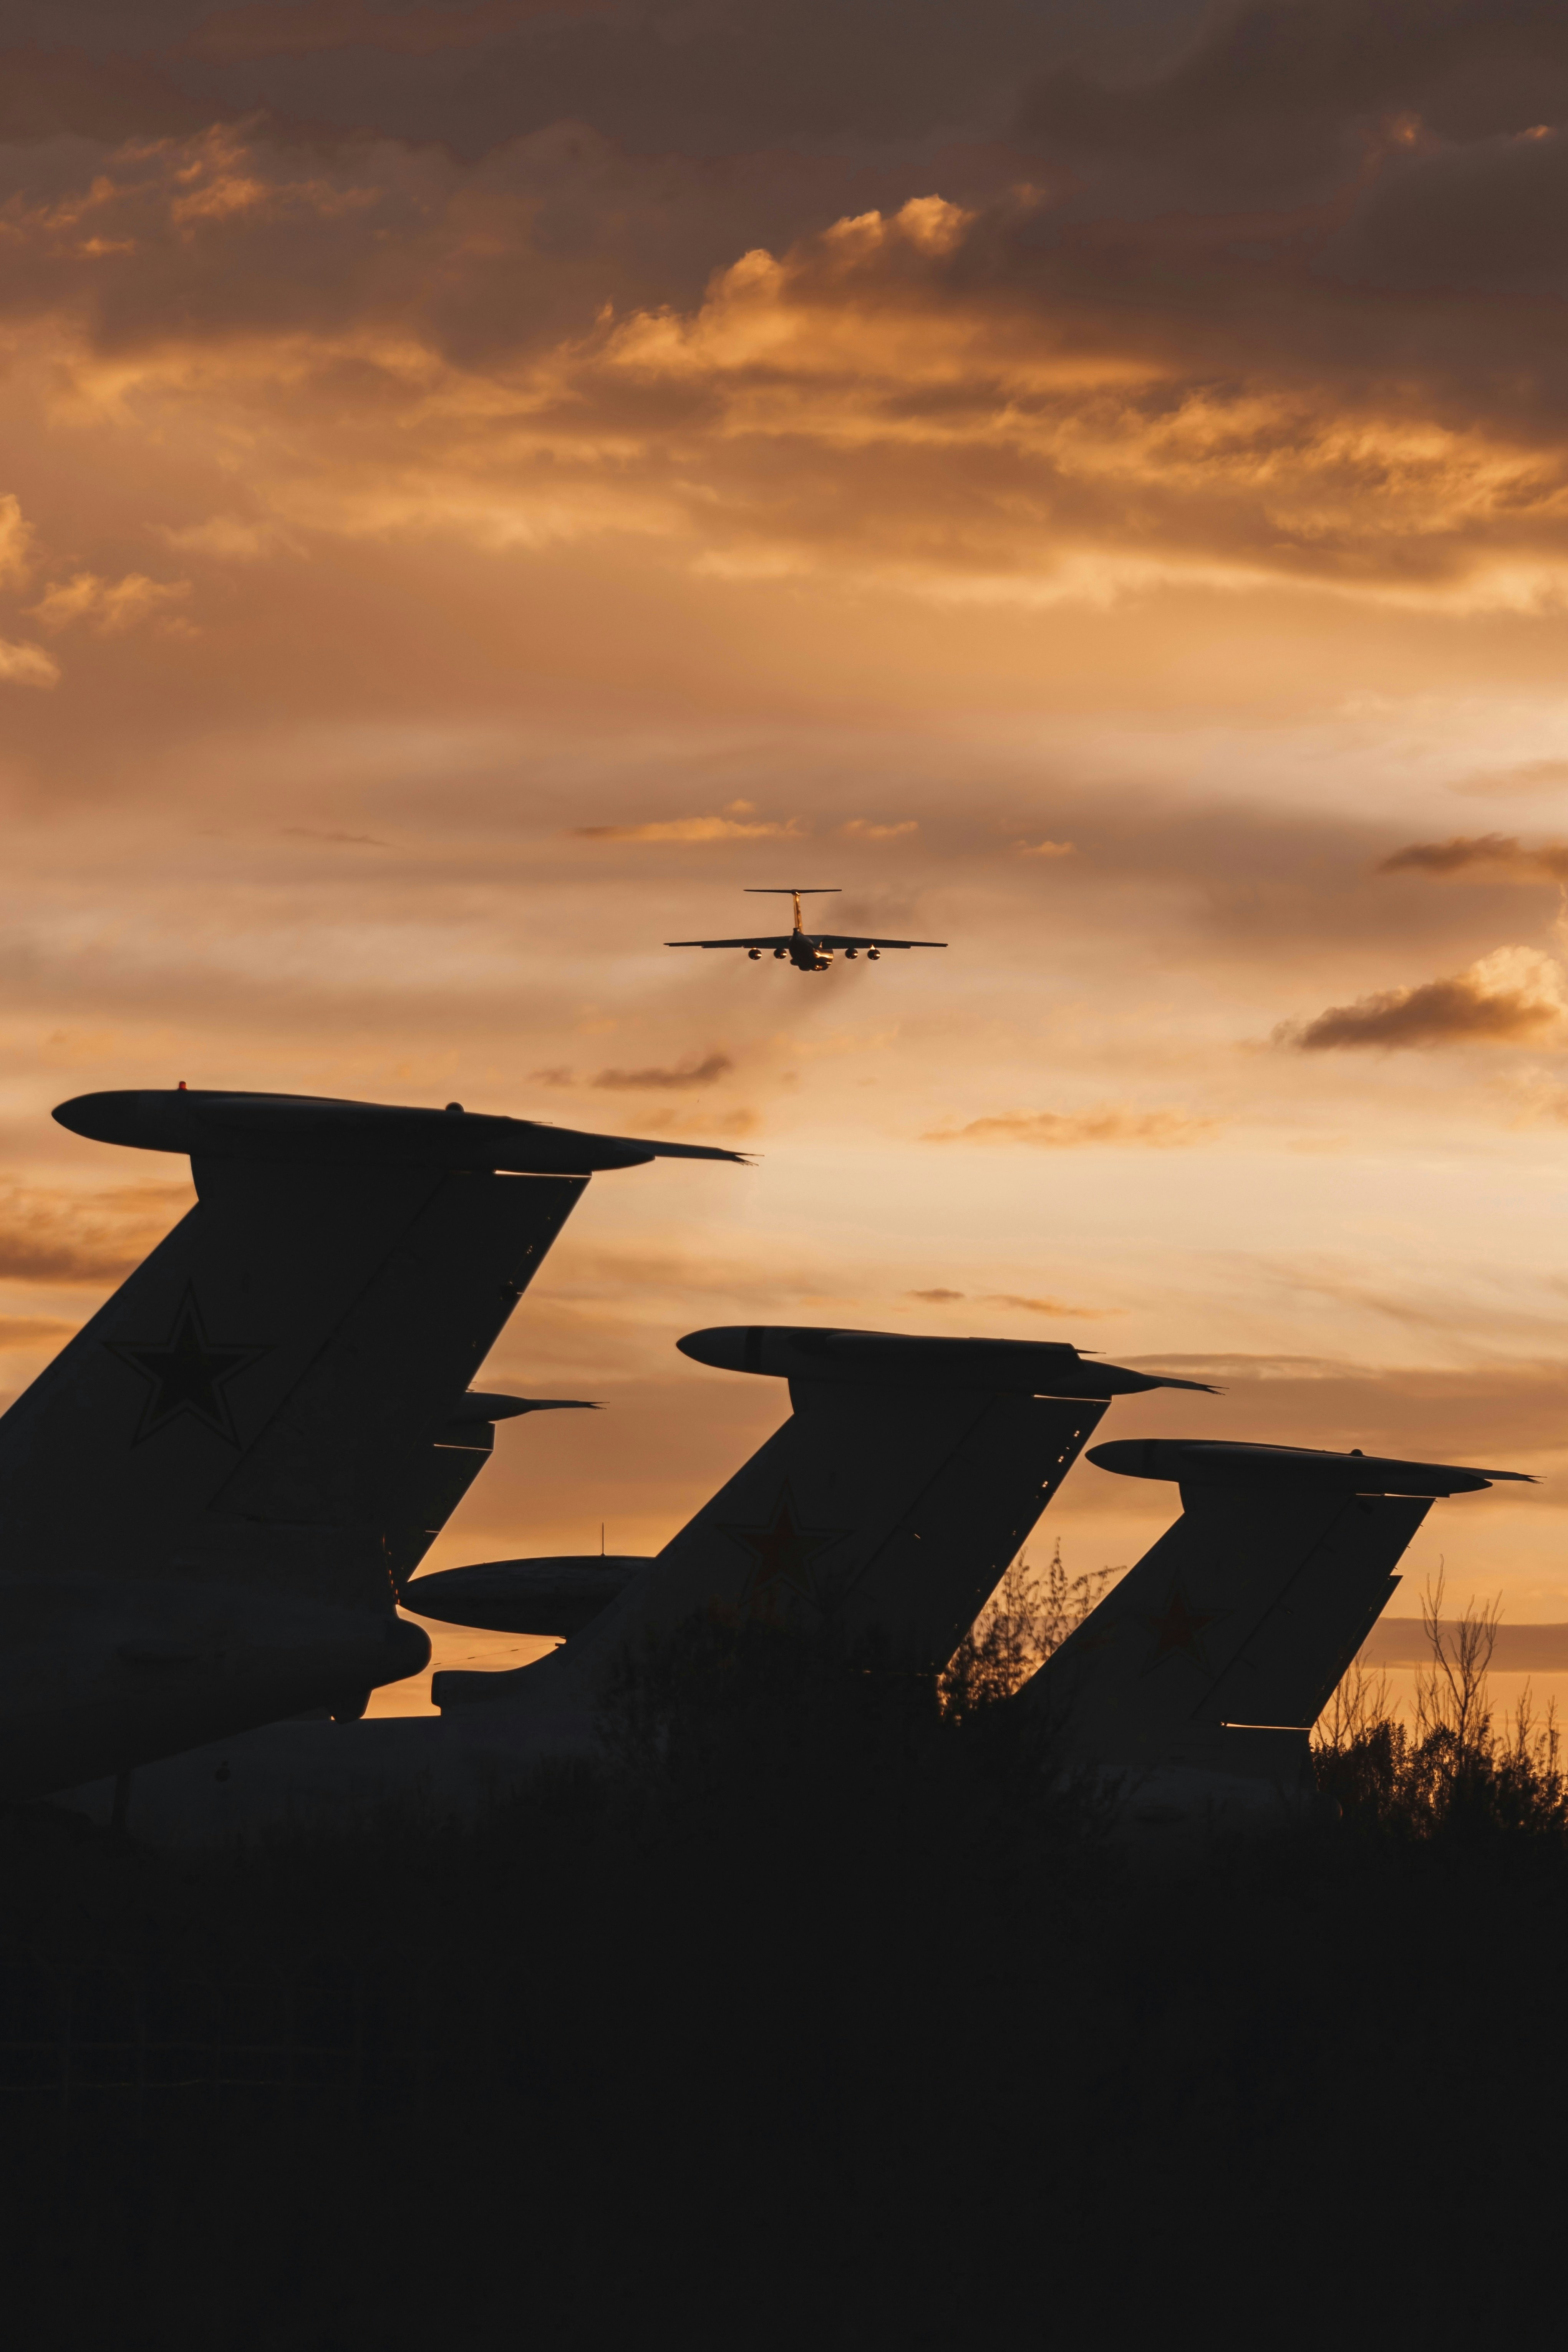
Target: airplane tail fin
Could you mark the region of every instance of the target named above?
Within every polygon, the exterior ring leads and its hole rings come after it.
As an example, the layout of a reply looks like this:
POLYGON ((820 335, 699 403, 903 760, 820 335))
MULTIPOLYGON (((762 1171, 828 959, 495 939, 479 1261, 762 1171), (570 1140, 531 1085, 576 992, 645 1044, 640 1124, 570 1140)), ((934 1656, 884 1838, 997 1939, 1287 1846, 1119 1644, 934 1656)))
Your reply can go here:
POLYGON ((679 1342, 683 1352, 706 1365, 787 1379, 793 1411, 784 1424, 636 1579, 555 1657, 508 1675, 438 1675, 435 1694, 441 1706, 508 1698, 542 1673, 584 1695, 601 1685, 626 1649, 704 1615, 828 1630, 847 1653, 897 1670, 931 1672, 945 1664, 1099 1423, 1110 1395, 1167 1384, 1159 1377, 1092 1362, 1067 1345, 926 1338, 781 1327, 739 1327, 696 1333, 679 1342))
POLYGON ((411 1461, 430 1449, 596 1168, 642 1164, 660 1147, 497 1118, 300 1098, 173 1093, 94 1095, 60 1107, 61 1123, 100 1139, 191 1153, 198 1202, 0 1420, 0 1473, 11 1561, 38 1572, 87 1568, 107 1575, 187 1573, 289 1584, 323 1601, 391 1606, 389 1522, 411 1461))
POLYGON ((1514 1474, 1255 1444, 1131 1439, 1097 1446, 1088 1458, 1110 1471, 1180 1482, 1183 1514, 1025 1685, 1017 1704, 1040 1713, 1068 1756, 1134 1767, 1190 1760, 1245 1773, 1293 1769, 1312 1725, 1399 1581, 1394 1568, 1436 1498, 1477 1490, 1514 1474))

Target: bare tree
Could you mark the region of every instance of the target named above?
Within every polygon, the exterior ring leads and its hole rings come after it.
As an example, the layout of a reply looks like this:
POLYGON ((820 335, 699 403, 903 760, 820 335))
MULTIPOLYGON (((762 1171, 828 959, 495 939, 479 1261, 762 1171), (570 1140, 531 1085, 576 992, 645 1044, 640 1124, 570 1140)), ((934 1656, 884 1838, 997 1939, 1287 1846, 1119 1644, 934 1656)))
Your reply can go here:
POLYGON ((1488 1677, 1501 1613, 1500 1598, 1479 1605, 1472 1596, 1461 1616, 1446 1623, 1442 1614, 1447 1576, 1441 1561, 1435 1580, 1429 1576, 1420 1608, 1431 1663, 1417 1673, 1415 1687, 1416 1738, 1421 1741, 1438 1732, 1447 1733, 1459 1751, 1470 1751, 1486 1746, 1490 1729, 1488 1677))
POLYGON ((1357 1659, 1342 1678, 1313 1729, 1313 1746, 1338 1752, 1364 1738, 1376 1725, 1392 1720, 1394 1709, 1386 1669, 1373 1670, 1357 1659))

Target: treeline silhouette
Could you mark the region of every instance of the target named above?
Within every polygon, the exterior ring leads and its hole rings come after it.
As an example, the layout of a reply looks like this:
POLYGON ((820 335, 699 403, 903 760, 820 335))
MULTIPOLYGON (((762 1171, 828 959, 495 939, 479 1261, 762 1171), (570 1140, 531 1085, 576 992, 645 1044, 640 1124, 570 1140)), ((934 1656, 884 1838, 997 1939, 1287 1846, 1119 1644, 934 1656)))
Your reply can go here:
POLYGON ((1064 1784, 1005 1696, 1097 1595, 1057 1559, 1037 1578, 1019 1567, 938 1685, 879 1674, 783 1633, 702 1626, 628 1667, 607 1716, 604 1765, 550 1770, 460 1831, 393 1815, 353 1835, 275 1838, 227 1854, 171 1859, 22 1807, 7 1817, 0 2023, 7 2310, 19 2342, 250 2352, 619 2345, 658 2335, 745 2347, 1114 2343, 1202 2329, 1273 2338, 1386 2331, 1483 2342, 1532 2322, 1556 2252, 1568 1894, 1568 1821, 1553 1725, 1490 1720, 1481 1634, 1433 1669, 1408 1727, 1362 1676, 1319 1731, 1318 1769, 1342 1820, 1226 1843, 1175 1874, 1135 1866, 1093 1790, 1064 1784))

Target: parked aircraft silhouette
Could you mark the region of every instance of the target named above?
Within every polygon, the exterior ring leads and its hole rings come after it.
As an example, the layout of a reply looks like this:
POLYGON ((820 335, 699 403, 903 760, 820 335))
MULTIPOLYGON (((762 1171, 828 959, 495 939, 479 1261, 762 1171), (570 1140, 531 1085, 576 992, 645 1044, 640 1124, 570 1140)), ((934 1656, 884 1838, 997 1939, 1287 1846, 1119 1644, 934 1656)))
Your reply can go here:
POLYGON ((829 970, 837 951, 850 961, 864 953, 868 961, 877 961, 885 950, 908 950, 920 947, 944 948, 948 943, 895 939, 882 935, 808 934, 803 926, 800 900, 805 895, 840 895, 837 886, 782 886, 749 889, 748 895, 784 895, 792 897, 794 919, 792 932, 783 935, 763 935, 729 939, 666 942, 667 946, 746 950, 749 959, 756 961, 766 952, 805 972, 829 970))
POLYGON ((1435 1500, 1481 1490, 1496 1480, 1531 1483, 1521 1474, 1258 1444, 1133 1439, 1096 1445, 1088 1459, 1118 1475, 1179 1482, 1183 1515, 1070 1634, 1012 1702, 1046 1726, 1059 1763, 1087 1770, 1114 1798, 1125 1827, 1165 1835, 1314 1811, 1318 1802, 1308 1743, 1311 1727, 1401 1580, 1393 1571, 1435 1500))
POLYGON ((527 1563, 536 1575, 496 1576, 487 1601, 478 1570, 416 1578, 403 1588, 408 1609, 457 1618, 443 1603, 464 1579, 477 1604, 459 1622, 490 1623, 510 1602, 516 1629, 553 1631, 564 1601, 577 1610, 565 1647, 515 1672, 438 1674, 432 1688, 441 1717, 347 1723, 282 1722, 138 1770, 131 1800, 131 1830, 156 1839, 198 1841, 290 1818, 344 1821, 400 1793, 448 1811, 469 1811, 546 1756, 595 1753, 602 1707, 630 1651, 705 1614, 833 1630, 838 1642, 896 1671, 932 1673, 949 1657, 1115 1397, 1201 1382, 1092 1360, 1068 1344, 921 1337, 792 1327, 731 1327, 689 1335, 681 1351, 705 1366, 788 1381, 792 1412, 782 1426, 647 1566, 595 1559, 527 1563))
POLYGON ((510 1118, 310 1098, 183 1090, 89 1094, 56 1111, 62 1125, 100 1140, 190 1154, 198 1202, 0 1420, 0 1488, 9 1546, 0 1581, 0 1799, 37 1795, 310 1708, 355 1715, 372 1688, 416 1672, 428 1657, 427 1636, 397 1616, 392 1570, 422 1556, 421 1537, 484 1459, 472 1430, 526 1403, 464 1392, 595 1171, 672 1157, 737 1160, 729 1150, 584 1134, 510 1118))

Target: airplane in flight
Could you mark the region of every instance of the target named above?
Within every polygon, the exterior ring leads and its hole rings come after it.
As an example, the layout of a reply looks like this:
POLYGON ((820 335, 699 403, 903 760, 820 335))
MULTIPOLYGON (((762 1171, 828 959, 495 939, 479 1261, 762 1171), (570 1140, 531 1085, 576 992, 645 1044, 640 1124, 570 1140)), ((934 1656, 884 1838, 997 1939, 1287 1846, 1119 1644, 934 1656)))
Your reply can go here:
POLYGON ((89 1094, 57 1109, 61 1125, 100 1141, 189 1154, 198 1202, 0 1419, 0 1494, 9 1544, 0 1580, 0 1801, 34 1797, 308 1710, 357 1717, 374 1688, 419 1671, 430 1654, 426 1634, 397 1614, 395 1583, 482 1463, 495 1420, 531 1405, 468 1388, 595 1171, 674 1158, 740 1161, 728 1149, 597 1135, 463 1111, 184 1088, 89 1094))
POLYGON ((946 942, 900 940, 879 935, 807 934, 804 927, 800 901, 805 895, 841 895, 838 886, 785 886, 749 889, 747 895, 784 895, 792 898, 794 924, 789 934, 668 942, 666 946, 710 949, 743 949, 751 961, 759 961, 765 952, 802 971, 823 971, 830 968, 836 953, 842 952, 847 960, 857 960, 862 953, 869 962, 879 961, 884 950, 946 947, 946 942))

